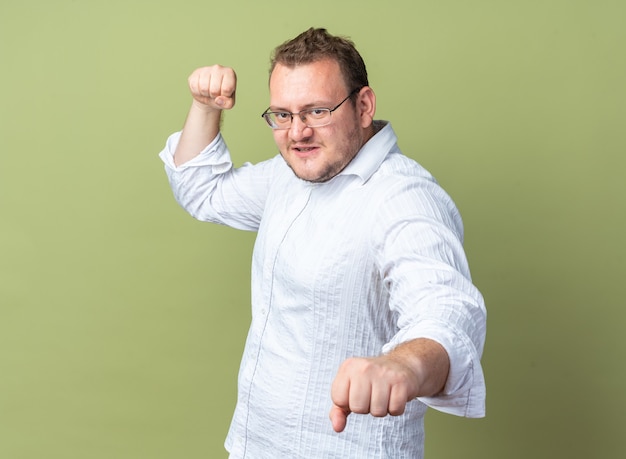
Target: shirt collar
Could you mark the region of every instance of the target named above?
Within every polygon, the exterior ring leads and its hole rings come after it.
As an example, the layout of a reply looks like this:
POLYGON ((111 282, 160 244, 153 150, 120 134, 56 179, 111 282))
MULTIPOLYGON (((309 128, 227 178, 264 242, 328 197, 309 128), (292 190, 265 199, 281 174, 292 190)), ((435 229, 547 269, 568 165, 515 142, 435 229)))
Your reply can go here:
POLYGON ((375 120, 374 125, 376 132, 373 137, 369 139, 349 164, 339 175, 355 175, 359 177, 364 184, 369 179, 380 166, 389 152, 393 149, 397 142, 397 138, 390 122, 375 120))

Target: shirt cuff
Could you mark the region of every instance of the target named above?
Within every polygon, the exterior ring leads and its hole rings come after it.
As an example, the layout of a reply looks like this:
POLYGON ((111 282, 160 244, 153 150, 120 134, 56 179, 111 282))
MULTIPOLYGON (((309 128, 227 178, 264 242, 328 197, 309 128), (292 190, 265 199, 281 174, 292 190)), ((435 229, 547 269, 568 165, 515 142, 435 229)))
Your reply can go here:
POLYGON ((180 131, 170 135, 167 140, 164 149, 160 152, 159 156, 167 168, 173 171, 178 172, 188 168, 196 167, 211 166, 213 174, 220 174, 226 172, 232 165, 229 153, 223 138, 219 132, 212 142, 203 149, 197 156, 186 162, 177 166, 174 162, 174 153, 179 143, 182 131, 180 131))

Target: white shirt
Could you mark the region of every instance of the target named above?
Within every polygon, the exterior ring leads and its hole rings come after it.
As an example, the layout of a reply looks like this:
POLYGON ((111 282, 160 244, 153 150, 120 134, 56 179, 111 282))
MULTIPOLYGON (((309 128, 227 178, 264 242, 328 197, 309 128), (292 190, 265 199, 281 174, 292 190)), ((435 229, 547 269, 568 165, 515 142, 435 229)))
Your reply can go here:
POLYGON ((326 183, 315 184, 298 179, 279 155, 267 161, 234 169, 225 143, 220 135, 196 158, 176 168, 172 159, 180 134, 172 134, 160 154, 177 201, 195 218, 258 232, 253 254, 252 277, 252 319, 238 377, 238 400, 225 446, 233 458, 423 458, 423 420, 427 405, 458 416, 484 417, 485 387, 480 361, 486 332, 486 312, 482 296, 472 283, 462 244, 463 226, 455 204, 424 168, 401 153, 391 124, 376 122, 382 128, 342 172, 326 183), (339 365, 348 357, 381 355, 401 343, 420 337, 434 339, 444 346, 450 358, 451 370, 443 395, 410 401, 403 416, 378 418, 368 415, 350 414, 344 433, 334 433, 328 415, 331 407, 330 388, 339 365))

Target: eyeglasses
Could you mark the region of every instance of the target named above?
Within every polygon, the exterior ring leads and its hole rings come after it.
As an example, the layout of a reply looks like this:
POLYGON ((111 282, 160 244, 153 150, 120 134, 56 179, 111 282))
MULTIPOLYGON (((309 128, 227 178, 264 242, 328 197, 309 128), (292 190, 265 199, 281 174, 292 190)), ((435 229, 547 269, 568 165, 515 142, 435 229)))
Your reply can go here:
POLYGON ((331 114, 352 96, 357 93, 360 89, 354 89, 349 95, 333 108, 311 108, 295 113, 282 111, 272 112, 269 108, 261 115, 272 129, 277 130, 285 130, 290 128, 294 116, 299 116, 302 122, 308 127, 312 128, 325 126, 331 123, 331 114))

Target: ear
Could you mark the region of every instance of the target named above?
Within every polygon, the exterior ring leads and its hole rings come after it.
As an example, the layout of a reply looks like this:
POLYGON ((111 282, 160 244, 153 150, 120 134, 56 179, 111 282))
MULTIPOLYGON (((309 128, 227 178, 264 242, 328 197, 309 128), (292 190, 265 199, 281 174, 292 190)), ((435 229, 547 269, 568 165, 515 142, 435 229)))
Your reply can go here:
POLYGON ((368 128, 372 123, 375 115, 376 105, 376 97, 374 91, 368 86, 364 86, 359 92, 357 98, 357 111, 362 128, 368 128))

